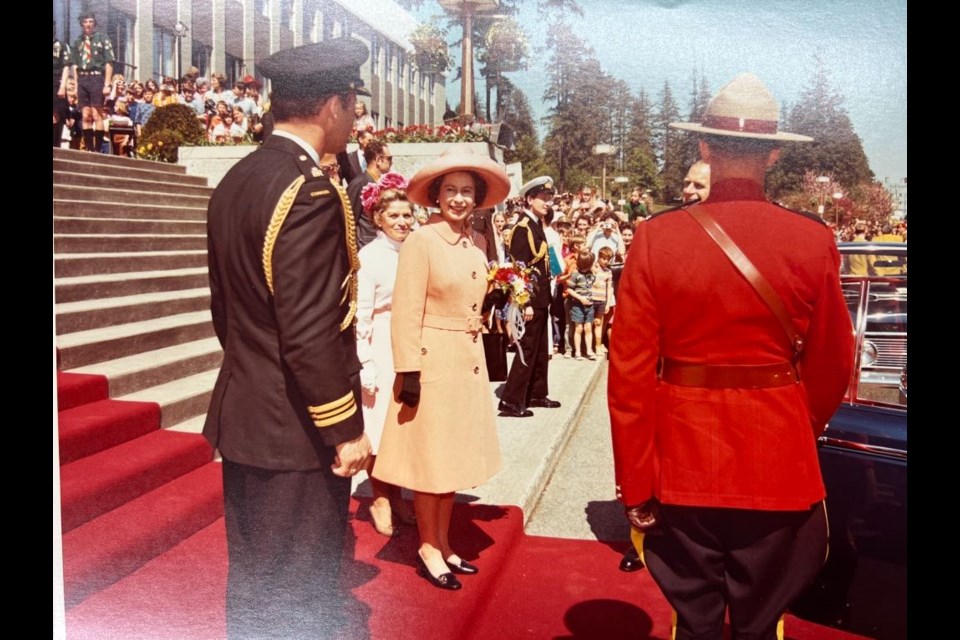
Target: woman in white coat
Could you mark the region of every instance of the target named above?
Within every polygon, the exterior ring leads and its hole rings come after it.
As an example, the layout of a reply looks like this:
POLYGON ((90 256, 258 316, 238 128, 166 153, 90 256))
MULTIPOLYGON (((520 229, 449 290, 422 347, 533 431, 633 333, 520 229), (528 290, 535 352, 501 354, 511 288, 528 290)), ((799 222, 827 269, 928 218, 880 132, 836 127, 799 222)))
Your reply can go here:
POLYGON ((371 216, 378 230, 376 238, 361 249, 359 255, 361 267, 358 274, 357 345, 358 356, 361 363, 362 405, 365 429, 374 453, 369 469, 373 498, 369 510, 375 529, 383 535, 392 536, 397 533, 394 523, 413 524, 415 519, 401 496, 400 488, 377 479, 372 476, 395 375, 391 341, 391 310, 400 247, 412 229, 415 221, 411 205, 406 196, 407 181, 398 173, 386 173, 376 182, 366 186, 361 194, 365 215, 371 216))

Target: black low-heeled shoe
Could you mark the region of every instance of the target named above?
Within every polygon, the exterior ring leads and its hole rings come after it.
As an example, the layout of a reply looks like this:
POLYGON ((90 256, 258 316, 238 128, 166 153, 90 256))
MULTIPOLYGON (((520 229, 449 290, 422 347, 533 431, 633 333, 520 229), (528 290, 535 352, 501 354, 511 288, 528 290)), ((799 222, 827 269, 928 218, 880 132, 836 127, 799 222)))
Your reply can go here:
POLYGON ((458 590, 462 588, 462 585, 452 573, 445 573, 438 577, 434 576, 430 571, 423 560, 418 553, 417 558, 417 573, 430 582, 433 586, 447 590, 458 590))
POLYGON ((445 561, 447 565, 455 574, 468 575, 474 575, 479 572, 479 568, 476 566, 462 559, 461 559, 459 565, 453 563, 448 560, 445 561))

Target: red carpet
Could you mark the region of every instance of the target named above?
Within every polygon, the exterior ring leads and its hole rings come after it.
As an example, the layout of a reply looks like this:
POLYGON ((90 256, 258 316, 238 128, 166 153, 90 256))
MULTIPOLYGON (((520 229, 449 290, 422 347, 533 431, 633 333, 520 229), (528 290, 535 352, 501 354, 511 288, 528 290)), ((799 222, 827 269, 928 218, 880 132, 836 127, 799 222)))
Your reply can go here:
MULTIPOLYGON (((523 535, 519 508, 456 505, 452 535, 459 541, 463 556, 480 566, 480 575, 461 577, 465 588, 455 593, 434 588, 416 574, 412 562, 417 544, 415 529, 406 527, 402 536, 388 540, 374 532, 365 513, 366 501, 359 505, 360 517, 352 521, 355 559, 343 578, 354 599, 346 606, 352 623, 346 639, 396 640, 430 638, 440 640, 530 639, 565 638, 574 639, 669 638, 670 610, 646 571, 626 575, 616 569, 621 551, 601 542, 535 537, 523 535)), ((67 612, 68 639, 221 640, 224 636, 224 593, 226 578, 226 553, 222 518, 67 612)), ((787 617, 787 637, 796 640, 850 639, 859 637, 787 617)))

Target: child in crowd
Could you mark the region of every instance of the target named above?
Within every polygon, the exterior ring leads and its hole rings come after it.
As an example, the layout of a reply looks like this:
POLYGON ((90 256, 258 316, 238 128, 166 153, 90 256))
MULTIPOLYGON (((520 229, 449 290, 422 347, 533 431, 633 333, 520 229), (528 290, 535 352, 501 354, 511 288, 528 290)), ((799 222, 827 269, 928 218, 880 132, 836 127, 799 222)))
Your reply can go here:
POLYGON ((587 336, 585 357, 589 360, 595 360, 594 351, 591 347, 589 337, 590 327, 594 321, 594 305, 591 295, 596 277, 593 271, 594 257, 590 250, 582 247, 578 252, 576 257, 577 271, 572 274, 567 282, 567 292, 572 301, 570 309, 569 321, 574 327, 574 340, 570 350, 574 358, 579 360, 583 357, 582 341, 586 332, 587 336), (576 352, 579 346, 581 352, 576 352))
MULTIPOLYGON (((557 286, 562 288, 562 294, 564 302, 564 311, 567 319, 570 318, 571 309, 574 299, 569 295, 568 284, 569 279, 577 270, 577 255, 585 240, 584 236, 575 234, 566 236, 563 253, 564 272, 557 277, 557 286)), ((574 332, 575 326, 568 321, 565 328, 565 334, 561 350, 565 358, 573 357, 574 332)))
POLYGON ((612 278, 613 274, 610 264, 615 252, 608 246, 602 246, 598 252, 598 260, 594 266, 593 271, 595 277, 592 288, 591 297, 593 303, 594 317, 593 323, 594 331, 594 347, 597 355, 603 355, 605 351, 603 340, 615 303, 613 295, 612 278))

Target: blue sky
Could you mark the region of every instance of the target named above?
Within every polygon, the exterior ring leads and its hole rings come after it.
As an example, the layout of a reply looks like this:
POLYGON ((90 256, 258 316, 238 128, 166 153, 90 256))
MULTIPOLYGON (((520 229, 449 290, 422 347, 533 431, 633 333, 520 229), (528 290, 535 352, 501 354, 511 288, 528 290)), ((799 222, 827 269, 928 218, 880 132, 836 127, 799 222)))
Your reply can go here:
MULTIPOLYGON (((823 60, 833 86, 840 92, 878 180, 899 180, 907 175, 906 34, 906 1, 798 0, 581 0, 585 16, 570 15, 568 20, 577 34, 591 45, 607 74, 625 80, 635 93, 642 88, 655 100, 667 79, 682 111, 686 112, 692 70, 703 70, 713 92, 742 71, 756 72, 782 104, 793 103, 812 75, 815 54, 823 60)), ((509 75, 526 94, 537 119, 546 113, 542 97, 546 84, 542 49, 550 19, 537 14, 535 0, 525 0, 518 19, 530 38, 535 51, 529 70, 509 75)), ((428 0, 415 13, 420 19, 442 12, 435 0, 428 0)), ((449 102, 459 103, 460 85, 458 81, 448 83, 449 102)))

